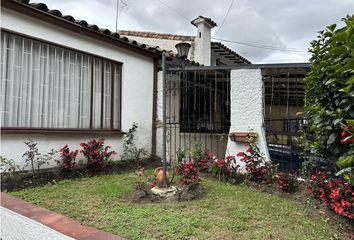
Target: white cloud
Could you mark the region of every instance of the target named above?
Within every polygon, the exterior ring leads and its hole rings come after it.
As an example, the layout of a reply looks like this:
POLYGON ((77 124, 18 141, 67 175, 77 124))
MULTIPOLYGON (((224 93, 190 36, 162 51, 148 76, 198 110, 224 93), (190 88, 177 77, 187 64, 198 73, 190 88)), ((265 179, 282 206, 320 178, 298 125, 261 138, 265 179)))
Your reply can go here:
MULTIPOLYGON (((315 39, 318 31, 335 22, 340 23, 340 19, 346 15, 351 13, 354 8, 354 0, 299 0, 295 1, 273 0, 236 0, 224 24, 216 37, 234 41, 286 48, 308 49, 310 40, 315 39)), ((211 18, 220 25, 232 0, 230 0, 148 0, 124 0, 129 6, 121 10, 119 20, 119 29, 132 30, 139 30, 194 35, 196 29, 188 22, 200 14, 211 18), (178 13, 163 5, 161 1, 177 11, 178 13)), ((115 30, 116 6, 116 0, 60 0, 40 0, 48 5, 52 9, 58 9, 65 15, 71 15, 77 19, 83 19, 98 26, 115 30)), ((269 50, 258 48, 253 48, 237 44, 224 42, 226 45, 255 63, 260 62, 300 62, 307 61, 310 55, 309 53, 301 53, 269 50)))

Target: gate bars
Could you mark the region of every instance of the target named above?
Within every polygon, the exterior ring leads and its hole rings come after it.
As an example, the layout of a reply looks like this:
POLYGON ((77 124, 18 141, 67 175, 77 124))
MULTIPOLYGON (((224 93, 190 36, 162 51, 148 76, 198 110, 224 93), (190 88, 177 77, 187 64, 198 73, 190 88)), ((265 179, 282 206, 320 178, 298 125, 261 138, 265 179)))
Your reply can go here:
POLYGON ((230 125, 230 70, 204 70, 184 71, 179 71, 167 72, 166 81, 166 115, 167 145, 167 158, 170 163, 176 160, 190 160, 197 151, 209 150, 217 157, 224 157, 230 125))
POLYGON ((265 126, 266 135, 270 156, 273 161, 280 163, 282 170, 287 171, 301 167, 301 151, 299 130, 307 125, 307 120, 303 118, 302 114, 304 110, 304 95, 303 80, 309 68, 309 64, 305 63, 288 64, 258 64, 234 66, 190 67, 170 69, 166 73, 166 106, 167 160, 171 163, 176 160, 190 160, 195 153, 208 149, 218 158, 224 157, 225 153, 230 125, 230 75, 231 69, 252 69, 257 68, 262 69, 262 76, 264 84, 265 126))

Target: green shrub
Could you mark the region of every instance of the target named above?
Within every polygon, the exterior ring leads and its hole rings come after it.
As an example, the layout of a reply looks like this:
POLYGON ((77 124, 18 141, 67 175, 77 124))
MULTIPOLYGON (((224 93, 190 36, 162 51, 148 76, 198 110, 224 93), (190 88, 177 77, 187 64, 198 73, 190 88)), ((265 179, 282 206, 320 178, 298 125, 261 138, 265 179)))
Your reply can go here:
POLYGON ((31 139, 29 139, 29 141, 24 142, 28 148, 28 149, 22 156, 25 160, 25 166, 30 168, 33 174, 34 173, 38 173, 44 164, 45 165, 49 165, 54 156, 54 155, 58 152, 53 149, 52 149, 46 154, 44 154, 40 153, 36 142, 31 139))
POLYGON ((349 126, 343 125, 343 130, 341 134, 342 140, 339 142, 344 145, 349 145, 350 149, 346 154, 336 161, 336 163, 340 170, 336 174, 337 176, 341 176, 348 182, 349 182, 354 185, 354 121, 352 120, 348 120, 349 126))
POLYGON ((2 172, 7 173, 8 173, 9 178, 13 178, 16 174, 16 172, 24 170, 22 169, 21 169, 19 165, 17 165, 13 159, 9 159, 5 157, 1 156, 0 157, 0 168, 2 172))
POLYGON ((138 148, 135 144, 135 134, 137 130, 138 126, 138 124, 134 122, 132 126, 124 136, 123 143, 123 150, 121 156, 121 160, 134 160, 138 162, 144 157, 147 156, 148 152, 143 148, 138 148))
POLYGON ((100 171, 108 162, 111 156, 118 154, 114 151, 110 151, 111 147, 110 145, 105 145, 105 139, 101 139, 97 140, 93 139, 87 142, 79 143, 82 148, 80 152, 84 155, 87 160, 87 168, 93 171, 100 171))
POLYGON ((311 148, 320 156, 331 161, 335 161, 350 154, 350 146, 341 144, 340 140, 341 124, 347 124, 347 119, 354 119, 354 26, 354 16, 348 16, 343 19, 345 26, 337 30, 335 24, 328 26, 326 30, 319 32, 318 38, 311 43, 310 53, 312 52, 311 64, 309 74, 305 79, 306 107, 307 114, 310 119, 310 128, 314 135, 314 140, 311 140, 311 148))

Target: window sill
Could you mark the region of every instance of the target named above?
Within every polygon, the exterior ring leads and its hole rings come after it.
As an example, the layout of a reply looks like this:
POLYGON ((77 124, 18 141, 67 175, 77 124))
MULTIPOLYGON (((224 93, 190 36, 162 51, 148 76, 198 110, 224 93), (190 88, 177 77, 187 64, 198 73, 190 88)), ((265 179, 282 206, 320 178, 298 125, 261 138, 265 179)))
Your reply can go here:
POLYGON ((30 133, 39 134, 64 134, 62 135, 69 134, 90 134, 111 135, 122 135, 126 133, 119 130, 104 130, 96 129, 98 130, 88 129, 65 129, 45 128, 1 128, 1 133, 4 134, 26 134, 30 133))

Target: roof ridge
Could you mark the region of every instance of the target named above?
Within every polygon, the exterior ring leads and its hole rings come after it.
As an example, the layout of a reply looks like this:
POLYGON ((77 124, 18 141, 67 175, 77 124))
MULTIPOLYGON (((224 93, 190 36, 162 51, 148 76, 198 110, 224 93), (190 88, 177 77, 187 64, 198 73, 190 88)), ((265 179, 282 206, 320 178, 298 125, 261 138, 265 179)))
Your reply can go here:
POLYGON ((117 32, 121 35, 132 36, 150 38, 162 39, 177 40, 190 41, 194 41, 195 37, 196 36, 186 35, 174 34, 158 32, 145 31, 127 30, 120 30, 117 32))

